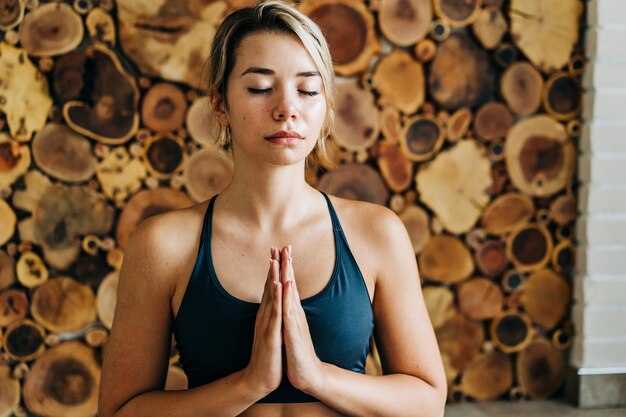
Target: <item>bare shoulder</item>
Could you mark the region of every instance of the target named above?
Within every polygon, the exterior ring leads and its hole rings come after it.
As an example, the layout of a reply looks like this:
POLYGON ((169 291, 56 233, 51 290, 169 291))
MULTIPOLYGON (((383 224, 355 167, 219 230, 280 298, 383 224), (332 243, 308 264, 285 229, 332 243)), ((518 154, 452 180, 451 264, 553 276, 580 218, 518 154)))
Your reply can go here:
POLYGON ((356 259, 370 269, 378 281, 386 267, 387 260, 398 256, 398 248, 402 249, 402 254, 409 255, 413 253, 408 233, 403 223, 396 213, 382 205, 366 202, 346 199, 334 196, 330 196, 332 203, 336 210, 353 252, 361 253, 356 259))
MULTIPOLYGON (((125 262, 140 263, 143 268, 155 270, 154 278, 176 276, 195 258, 207 203, 205 202, 187 208, 174 210, 155 215, 143 221, 131 235, 125 253, 125 262), (171 274, 156 273, 156 271, 171 271, 171 274)), ((176 283, 168 282, 168 286, 176 283)))
POLYGON ((334 196, 330 196, 331 200, 344 227, 348 229, 356 231, 363 238, 370 240, 375 244, 382 245, 401 239, 409 238, 405 227, 398 215, 388 208, 382 205, 361 201, 351 200, 334 196))

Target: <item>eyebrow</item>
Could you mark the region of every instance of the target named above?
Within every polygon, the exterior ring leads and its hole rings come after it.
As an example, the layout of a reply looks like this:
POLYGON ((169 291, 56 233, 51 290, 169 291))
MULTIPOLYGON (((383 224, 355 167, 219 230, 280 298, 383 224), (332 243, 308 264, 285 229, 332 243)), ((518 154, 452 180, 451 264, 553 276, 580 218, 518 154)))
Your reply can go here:
MULTIPOLYGON (((274 75, 275 71, 271 69, 266 68, 254 67, 250 67, 244 71, 241 75, 242 76, 248 73, 254 73, 268 75, 274 75)), ((318 71, 306 71, 295 74, 299 77, 304 77, 321 76, 318 71)))

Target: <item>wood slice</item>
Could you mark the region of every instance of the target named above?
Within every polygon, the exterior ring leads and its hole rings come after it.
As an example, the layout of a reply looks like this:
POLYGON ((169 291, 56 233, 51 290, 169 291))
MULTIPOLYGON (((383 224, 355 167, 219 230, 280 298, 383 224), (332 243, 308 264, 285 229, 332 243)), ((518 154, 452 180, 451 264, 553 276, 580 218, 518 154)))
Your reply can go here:
POLYGON ((520 48, 533 64, 546 73, 550 73, 561 68, 567 63, 575 45, 578 41, 580 17, 583 11, 583 3, 579 0, 511 0, 509 11, 509 15, 511 22, 511 27, 510 31, 514 42, 520 48), (547 49, 546 45, 551 45, 547 49))
POLYGON ((153 131, 161 133, 167 133, 182 127, 183 121, 187 107, 187 103, 184 94, 178 87, 171 83, 161 82, 152 86, 145 95, 142 103, 141 114, 142 122, 153 131))
POLYGON ((442 222, 446 229, 453 233, 464 233, 471 229, 480 216, 481 210, 489 201, 489 197, 486 191, 491 184, 490 162, 486 156, 483 148, 474 141, 467 140, 460 142, 447 150, 443 151, 429 164, 421 168, 416 177, 416 186, 422 201, 434 211, 442 222))
POLYGON ((332 171, 328 172, 322 176, 317 186, 318 190, 340 197, 355 200, 365 201, 385 206, 389 197, 389 192, 382 179, 379 173, 368 165, 353 163, 347 163, 332 171))
POLYGON ((429 217, 426 211, 417 205, 408 205, 399 215, 399 216, 408 232, 414 251, 416 255, 420 254, 424 247, 431 237, 429 226, 429 217))
POLYGON ((474 131, 479 138, 486 141, 495 141, 503 138, 513 124, 513 118, 507 107, 501 103, 492 101, 481 106, 476 113, 474 120, 474 131))
POLYGON ((69 5, 61 2, 51 2, 36 8, 25 15, 19 30, 19 36, 22 47, 32 56, 52 56, 64 54, 73 50, 81 43, 84 32, 83 23, 81 17, 75 13, 69 5))
POLYGON ((432 19, 432 6, 430 1, 412 0, 381 0, 378 12, 378 20, 381 31, 386 38, 393 43, 399 46, 409 46, 424 38, 427 34, 430 28, 430 23, 432 19))
POLYGON ((100 42, 107 43, 112 46, 116 44, 116 30, 114 21, 111 15, 106 10, 101 7, 95 7, 90 11, 85 20, 85 24, 92 42, 100 42))
MULTIPOLYGON (((493 162, 499 162, 504 160, 504 146, 503 141, 498 140, 498 141, 491 142, 487 144, 488 148, 487 149, 487 154, 489 159, 493 162)), ((492 166, 492 179, 493 177, 493 164, 492 166)))
POLYGON ((472 257, 469 251, 456 236, 442 234, 433 236, 425 245, 418 259, 419 268, 424 277, 434 281, 445 283, 455 283, 460 282, 468 278, 474 270, 474 265, 472 257))
POLYGON ((28 251, 21 254, 16 266, 16 271, 19 282, 24 286, 28 288, 34 288, 46 282, 49 276, 48 270, 44 262, 35 252, 28 251))
POLYGON ((494 77, 492 68, 485 50, 479 47, 466 35, 455 33, 439 45, 436 55, 431 65, 428 81, 429 92, 433 99, 445 110, 453 110, 462 107, 468 107, 472 108, 489 100, 493 94, 494 77))
POLYGON ((579 115, 582 107, 582 88, 576 78, 567 72, 556 72, 547 80, 543 98, 544 108, 549 115, 558 120, 567 121, 573 119, 579 115))
POLYGON ((431 30, 430 35, 434 40, 438 42, 442 42, 448 39, 451 33, 450 26, 445 22, 441 20, 436 20, 431 23, 431 30))
POLYGON ((215 33, 217 25, 224 19, 228 11, 228 4, 224 1, 216 1, 210 0, 185 4, 175 2, 172 7, 166 0, 151 1, 149 6, 141 2, 124 0, 115 2, 117 14, 119 42, 127 57, 131 58, 143 74, 157 77, 171 81, 183 82, 195 88, 203 88, 202 79, 204 64, 210 53, 210 45, 215 33))
POLYGON ((400 144, 402 149, 408 158, 414 161, 424 161, 430 159, 433 155, 437 153, 443 144, 445 137, 445 133, 444 129, 435 117, 427 115, 418 115, 407 120, 400 137, 400 144))
POLYGON ((222 152, 206 148, 199 151, 193 154, 184 168, 183 176, 187 193, 196 202, 200 202, 208 199, 216 194, 221 193, 228 185, 231 182, 234 171, 233 162, 231 158, 222 152))
POLYGON ((379 135, 378 114, 373 95, 369 92, 359 87, 357 81, 341 82, 336 85, 336 96, 335 100, 336 118, 336 130, 333 136, 334 140, 341 146, 350 151, 364 151, 375 143, 379 135))
POLYGON ((467 247, 472 249, 476 252, 486 241, 486 232, 482 229, 477 227, 471 230, 465 234, 465 238, 464 240, 467 247))
POLYGON ((524 224, 515 228, 508 237, 506 243, 507 256, 513 263, 520 272, 534 271, 543 268, 549 261, 553 246, 552 238, 548 230, 543 225, 537 224, 524 224))
POLYGON ((551 202, 549 210, 551 219, 560 226, 565 225, 575 220, 577 215, 577 205, 576 198, 572 195, 566 194, 568 195, 562 195, 558 197, 551 202))
POLYGON ((545 269, 536 272, 530 275, 524 284, 521 299, 524 309, 533 320, 547 330, 551 330, 564 316, 569 311, 571 292, 570 287, 566 280, 560 275, 549 269, 545 269))
POLYGON ((463 107, 454 112, 449 118, 446 122, 446 137, 448 141, 455 142, 465 136, 473 119, 473 115, 470 109, 466 107, 463 107))
POLYGON ((85 66, 87 56, 80 50, 76 50, 58 58, 54 64, 54 69, 52 73, 53 83, 53 90, 56 98, 59 104, 65 104, 67 101, 80 99, 82 91, 85 85, 84 81, 87 70, 85 66))
POLYGON ((98 395, 100 380, 100 366, 97 361, 95 353, 92 349, 77 341, 66 341, 50 349, 35 362, 25 379, 23 391, 24 400, 27 407, 31 412, 52 417, 85 417, 92 416, 97 413, 98 395))
POLYGON ((300 11, 310 17, 322 30, 327 40, 333 60, 334 68, 336 73, 343 76, 353 75, 366 70, 373 55, 379 52, 380 46, 374 25, 374 18, 362 2, 354 0, 306 0, 299 4, 300 11))
POLYGON ((75 264, 73 269, 74 273, 74 276, 78 281, 96 288, 107 274, 110 270, 105 258, 101 253, 97 252, 94 254, 88 254, 80 257, 75 264))
POLYGON ((502 309, 504 302, 504 297, 498 286, 489 279, 481 278, 474 278, 460 284, 458 291, 459 308, 467 317, 473 320, 481 320, 490 319, 497 315, 502 309))
POLYGON ((21 395, 20 384, 19 379, 13 377, 10 366, 6 364, 0 364, 0 417, 10 417, 19 407, 21 395))
MULTIPOLYGON (((3 1, 0 10, 0 30, 8 31, 16 26, 21 23, 23 19, 25 6, 23 1, 3 1)), ((0 416, 2 413, 0 410, 0 416)))
POLYGON ((518 189, 533 196, 544 197, 551 195, 564 188, 573 177, 576 161, 576 151, 562 124, 545 115, 539 115, 521 120, 510 129, 505 144, 506 165, 512 182, 518 189))
POLYGON ((516 60, 518 58, 519 52, 515 46, 507 42, 503 42, 494 50, 493 55, 494 60, 501 68, 506 68, 512 65, 516 60))
POLYGON ((517 379, 521 387, 532 397, 538 399, 546 399, 556 392, 563 382, 565 375, 565 361, 562 352, 552 347, 549 341, 543 338, 539 338, 535 340, 517 356, 516 363, 516 369, 517 379))
POLYGON ((67 182, 82 182, 87 180, 95 173, 96 159, 91 150, 91 145, 88 140, 74 132, 63 124, 52 122, 46 125, 41 131, 36 134, 32 142, 33 157, 38 167, 51 176, 67 182))
POLYGON ((532 323, 530 319, 526 314, 512 309, 502 311, 496 315, 492 321, 490 327, 490 333, 492 342, 501 350, 508 353, 521 351, 529 345, 533 337, 533 332, 532 323))
POLYGON ((6 203, 4 199, 0 199, 0 245, 3 245, 11 239, 15 232, 17 217, 14 212, 10 205, 6 203))
POLYGON ((437 48, 437 44, 431 39, 425 39, 420 41, 416 44, 414 49, 415 55, 419 61, 423 63, 428 62, 432 60, 436 54, 437 48))
POLYGON ((46 349, 44 342, 45 336, 45 330, 38 324, 28 319, 21 319, 10 324, 6 329, 3 339, 3 346, 5 351, 9 358, 18 361, 26 362, 37 358, 43 354, 46 349))
POLYGON ((406 114, 411 114, 417 111, 419 107, 423 104, 425 95, 425 82, 422 64, 415 60, 406 52, 399 50, 394 51, 382 57, 377 63, 372 76, 372 85, 381 95, 380 102, 384 105, 392 105, 406 114))
POLYGON ((542 94, 544 83, 541 74, 529 62, 521 61, 512 64, 506 68, 500 80, 500 88, 502 95, 512 112, 520 116, 527 116, 536 112, 541 104, 542 94))
POLYGON ((109 333, 106 329, 99 326, 93 326, 86 331, 84 337, 85 341, 89 347, 99 347, 104 346, 108 339, 109 333))
POLYGON ((81 134, 106 144, 121 144, 126 142, 137 132, 139 125, 139 115, 137 110, 139 95, 138 89, 132 76, 124 69, 115 53, 104 46, 96 44, 88 49, 85 53, 86 57, 85 65, 92 69, 87 73, 90 80, 89 85, 94 87, 87 94, 90 98, 89 102, 72 100, 63 105, 63 116, 67 124, 74 130, 81 134))
POLYGON ((119 271, 113 271, 106 276, 98 288, 96 299, 96 308, 98 317, 102 323, 107 329, 111 329, 113 322, 116 304, 117 302, 117 296, 119 281, 119 271))
POLYGON ((82 284, 71 278, 62 276, 53 278, 34 290, 31 308, 31 313, 36 320, 50 331, 58 333, 79 331, 96 320, 95 298, 93 292, 89 286, 82 284))
POLYGON ((504 243, 498 240, 492 240, 490 239, 481 244, 476 250, 475 255, 475 261, 477 266, 481 272, 490 277, 495 277, 502 273, 506 268, 508 264, 504 243))
POLYGON ((434 0, 434 8, 437 15, 446 23, 453 27, 461 27, 470 24, 479 17, 482 0, 434 0))
POLYGON ((467 365, 472 362, 479 353, 484 340, 484 335, 483 326, 479 323, 474 322, 467 319, 458 312, 453 318, 449 320, 440 328, 435 331, 440 350, 442 354, 448 356, 450 365, 456 372, 463 372, 467 365))
POLYGON ((217 139, 210 136, 211 128, 209 121, 210 104, 209 97, 201 97, 193 101, 187 112, 185 122, 187 131, 193 140, 197 143, 204 146, 217 139))
POLYGON ((432 324, 434 329, 439 329, 449 320, 455 317, 456 313, 454 305, 454 293, 448 288, 444 286, 428 286, 423 289, 424 301, 432 324))
POLYGON ((0 101, 0 111, 6 115, 6 120, 12 137, 18 141, 25 142, 30 140, 33 132, 43 128, 53 103, 49 93, 47 79, 28 58, 26 51, 20 48, 16 48, 3 41, 0 45, 0 95, 5 99, 0 101))
POLYGON ((101 196, 87 187, 79 186, 68 187, 58 184, 53 184, 38 171, 31 171, 25 177, 26 187, 25 191, 16 191, 12 199, 15 206, 31 212, 32 216, 21 221, 18 226, 21 239, 36 243, 42 246, 46 261, 52 266, 59 269, 66 269, 78 256, 80 249, 79 237, 86 234, 104 234, 109 232, 113 223, 114 210, 101 196))
POLYGON ((508 193, 498 197, 487 207, 481 220, 481 224, 485 231, 491 234, 502 235, 507 233, 531 219, 534 213, 534 207, 532 199, 523 194, 517 193, 508 193))
POLYGON ((461 378, 461 385, 465 395, 469 396, 479 401, 484 401, 493 400, 508 392, 513 383, 513 366, 509 356, 499 351, 494 351, 486 353, 482 353, 475 358, 465 369, 461 378))
POLYGON ((0 186, 11 186, 18 179, 25 174, 29 167, 31 162, 31 158, 30 147, 26 144, 15 141, 8 134, 0 133, 0 186))
POLYGON ((131 234, 142 221, 151 216, 172 210, 191 206, 193 202, 187 195, 182 192, 167 188, 158 188, 142 190, 130 199, 121 212, 118 222, 116 232, 117 243, 124 249, 131 234))
POLYGON ((143 158, 147 169, 155 178, 162 179, 166 179, 177 173, 181 170, 186 161, 185 145, 182 139, 175 135, 156 135, 148 139, 144 146, 143 158))
POLYGON ((553 267, 557 272, 564 273, 570 273, 573 269, 575 265, 575 261, 576 253, 575 248, 573 244, 569 239, 565 239, 560 242, 556 245, 552 254, 551 261, 553 267))
POLYGON ((503 289, 507 292, 510 293, 521 287, 525 280, 524 276, 520 272, 516 270, 509 270, 504 273, 501 281, 503 289))
POLYGON ((96 174, 102 188, 103 193, 110 199, 116 202, 122 202, 142 188, 142 182, 146 177, 147 173, 143 163, 137 158, 133 158, 124 147, 120 147, 115 148, 102 159, 98 164, 96 170, 96 174))
POLYGON ((478 18, 473 23, 472 28, 473 32, 486 49, 493 49, 499 44, 508 29, 508 25, 504 17, 499 9, 489 9, 485 8, 480 11, 478 18))
POLYGON ((10 288, 0 293, 0 327, 4 327, 10 325, 10 324, 25 318, 28 312, 29 302, 26 293, 21 290, 10 288))
POLYGON ((15 282, 15 260, 0 248, 0 291, 14 284, 15 282))
POLYGON ((379 113, 379 124, 385 141, 394 144, 399 143, 402 132, 401 119, 399 110, 393 106, 387 105, 382 107, 381 111, 379 113))
POLYGON ((407 189, 410 185, 414 176, 413 169, 413 164, 402 151, 398 144, 391 144, 384 141, 379 143, 379 155, 377 159, 377 164, 382 175, 390 189, 394 192, 398 193, 407 189))
POLYGON ((574 340, 573 330, 568 328, 564 328, 560 329, 556 329, 552 336, 552 344, 556 349, 561 350, 569 349, 572 345, 574 340))

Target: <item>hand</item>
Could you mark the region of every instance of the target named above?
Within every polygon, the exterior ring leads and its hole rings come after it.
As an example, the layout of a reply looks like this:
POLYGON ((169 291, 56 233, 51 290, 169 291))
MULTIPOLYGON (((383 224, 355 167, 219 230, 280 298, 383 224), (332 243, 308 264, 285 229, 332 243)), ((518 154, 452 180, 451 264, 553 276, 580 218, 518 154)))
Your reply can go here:
POLYGON ((281 331, 282 323, 282 285, 279 274, 279 254, 277 249, 272 247, 268 274, 259 310, 256 317, 253 344, 250 362, 244 371, 244 375, 250 380, 254 387, 259 387, 264 396, 276 389, 282 380, 283 371, 282 348, 283 340, 281 331))
POLYGON ((293 386, 308 393, 321 383, 323 376, 323 364, 316 355, 309 329, 305 313, 301 305, 292 265, 291 246, 281 249, 281 269, 280 278, 283 290, 282 308, 283 326, 283 338, 285 346, 287 375, 289 380, 293 386))

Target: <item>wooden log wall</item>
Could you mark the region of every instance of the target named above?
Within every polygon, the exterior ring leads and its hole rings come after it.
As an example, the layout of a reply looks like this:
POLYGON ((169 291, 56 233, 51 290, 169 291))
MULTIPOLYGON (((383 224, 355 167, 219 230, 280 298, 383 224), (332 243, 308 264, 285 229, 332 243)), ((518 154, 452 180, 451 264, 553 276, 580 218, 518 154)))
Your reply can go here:
MULTIPOLYGON (((576 214, 575 153, 580 132, 581 76, 585 65, 579 32, 584 6, 581 0, 309 0, 296 5, 322 27, 330 43, 337 77, 337 129, 326 159, 314 154, 308 162, 307 181, 335 195, 387 205, 400 215, 410 235, 423 281, 424 295, 439 342, 450 387, 450 401, 543 398, 555 395, 562 386, 566 356, 574 334, 569 314, 575 252, 573 227, 576 214)), ((0 415, 90 416, 95 413, 103 346, 113 319, 119 270, 128 238, 140 222, 153 214, 203 201, 226 187, 234 169, 227 153, 210 146, 206 122, 207 100, 199 94, 201 69, 216 27, 228 12, 249 2, 242 0, 188 2, 142 2, 134 0, 0 1, 0 393, 0 415)), ((168 388, 186 387, 186 378, 177 365, 177 352, 172 349, 168 388)), ((375 353, 368 360, 368 373, 381 373, 375 353)))

